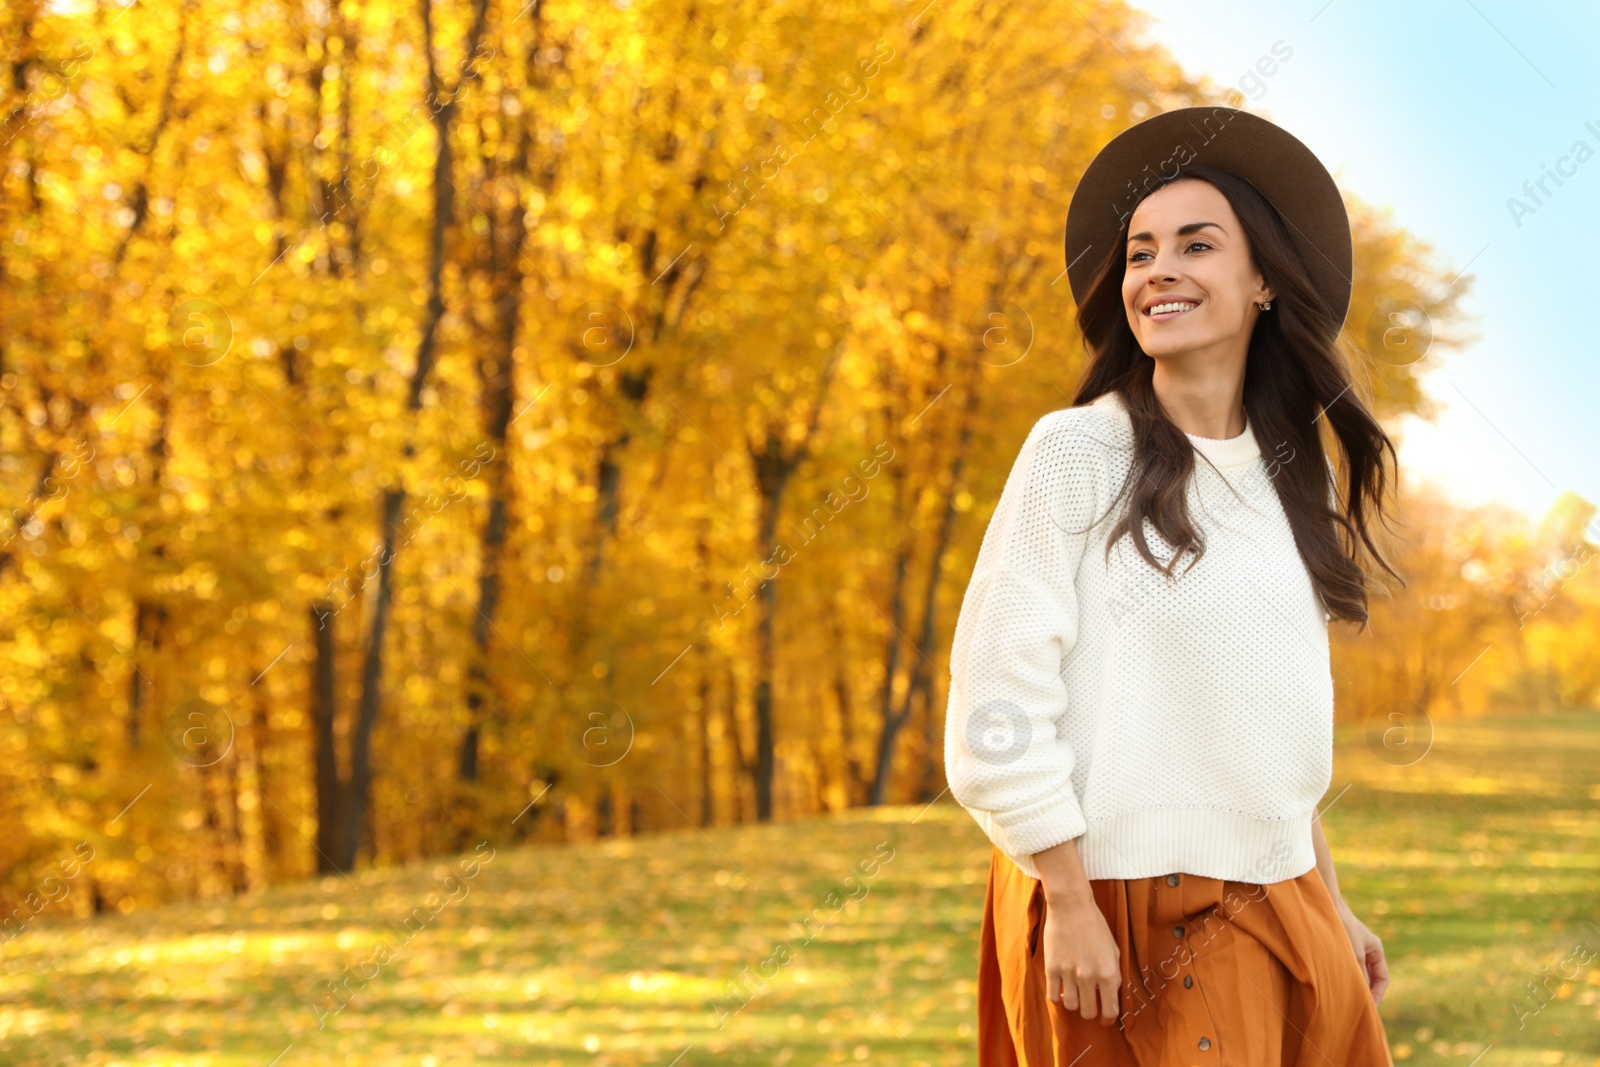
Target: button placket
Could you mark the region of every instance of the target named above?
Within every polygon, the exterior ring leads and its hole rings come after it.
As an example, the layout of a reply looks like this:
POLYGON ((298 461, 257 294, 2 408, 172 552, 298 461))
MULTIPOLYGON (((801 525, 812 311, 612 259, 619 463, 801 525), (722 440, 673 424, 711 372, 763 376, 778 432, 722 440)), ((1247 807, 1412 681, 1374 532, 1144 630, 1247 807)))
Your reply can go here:
MULTIPOLYGON (((1190 972, 1183 975, 1182 987, 1187 990, 1195 988, 1193 951, 1189 951, 1183 970, 1190 972)), ((1202 1053, 1210 1051, 1215 1043, 1208 1034, 1199 1034, 1195 1047, 1202 1053)), ((1182 942, 1187 932, 1186 924, 1178 923, 1172 926, 1172 934, 1175 941, 1182 942)), ((1164 878, 1167 887, 1176 889, 1183 883, 1179 873, 1171 873, 1164 878)), ((1178 897, 1177 911, 1181 914, 1184 910, 1182 903, 1182 893, 1178 897)))
MULTIPOLYGON (((1192 973, 1184 973, 1182 982, 1183 988, 1191 990, 1194 986, 1194 978, 1192 973)), ((1175 939, 1182 939, 1184 932, 1184 927, 1180 925, 1174 927, 1172 932, 1175 939)), ((1202 1052, 1209 1048, 1209 1039, 1201 1036, 1199 1047, 1202 1052)), ((1192 951, 1184 965, 1185 969, 1192 972, 1193 968, 1192 951)))

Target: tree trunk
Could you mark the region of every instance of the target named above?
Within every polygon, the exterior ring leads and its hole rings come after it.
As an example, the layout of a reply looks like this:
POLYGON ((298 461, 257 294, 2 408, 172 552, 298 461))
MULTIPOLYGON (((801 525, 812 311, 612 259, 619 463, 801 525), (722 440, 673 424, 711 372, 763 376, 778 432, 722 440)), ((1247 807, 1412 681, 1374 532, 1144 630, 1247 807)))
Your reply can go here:
MULTIPOLYGON (((360 844, 374 840, 366 823, 371 797, 371 738, 381 704, 382 656, 392 595, 395 532, 406 494, 403 484, 384 488, 379 504, 382 550, 378 563, 377 588, 364 648, 359 707, 351 741, 349 785, 343 851, 334 858, 342 869, 350 869, 360 844)), ((427 298, 415 363, 409 384, 407 410, 413 419, 422 407, 422 395, 437 356, 438 330, 444 313, 443 276, 446 243, 453 216, 453 200, 451 128, 464 82, 478 76, 465 61, 456 85, 447 89, 439 77, 435 58, 432 0, 421 0, 424 48, 431 100, 445 102, 433 116, 436 148, 432 179, 432 220, 426 284, 427 298)), ((487 0, 474 0, 474 18, 464 46, 469 60, 475 57, 485 28, 487 0)), ((408 458, 415 454, 415 443, 408 433, 403 452, 408 458)))
POLYGON ((726 662, 725 669, 727 700, 726 707, 727 743, 733 754, 731 765, 734 770, 731 780, 732 821, 736 824, 745 822, 747 809, 744 800, 743 788, 746 776, 753 777, 753 763, 746 760, 742 726, 740 722, 738 685, 732 662, 726 662))
POLYGON ((950 542, 957 513, 954 502, 961 482, 970 445, 975 413, 981 396, 975 383, 968 391, 962 409, 961 420, 944 495, 945 503, 935 537, 922 604, 922 623, 918 639, 918 649, 922 652, 913 661, 913 671, 901 711, 902 721, 910 715, 913 700, 920 694, 924 703, 924 756, 918 799, 924 803, 931 801, 938 792, 933 788, 943 764, 939 722, 931 685, 931 672, 926 669, 936 630, 937 595, 942 577, 943 557, 950 542))
MULTIPOLYGON (((898 556, 892 610, 896 633, 891 635, 882 708, 883 725, 870 804, 884 804, 892 775, 895 744, 899 732, 910 718, 919 692, 926 704, 924 765, 918 795, 928 793, 934 764, 943 762, 934 758, 939 747, 934 736, 935 714, 927 669, 935 628, 938 587, 942 578, 943 557, 950 540, 956 515, 954 501, 968 454, 976 412, 981 398, 976 380, 967 389, 944 498, 945 504, 935 537, 922 599, 922 621, 910 661, 910 676, 898 709, 892 709, 892 681, 897 658, 906 567, 911 549, 907 545, 898 556)), ((897 501, 903 487, 897 477, 897 501)))
MULTIPOLYGON (((234 896, 242 895, 250 889, 249 866, 248 858, 250 849, 244 824, 244 814, 240 801, 244 789, 243 754, 236 752, 234 758, 225 760, 230 841, 229 846, 230 888, 234 896)), ((237 728, 233 741, 236 751, 239 743, 237 728)))
POLYGON ((473 657, 468 670, 467 704, 469 724, 461 743, 458 759, 458 779, 463 782, 477 781, 481 729, 485 719, 484 707, 494 699, 488 669, 488 649, 500 592, 501 566, 507 534, 507 500, 509 481, 505 467, 507 428, 511 408, 510 363, 515 327, 514 310, 508 328, 512 335, 502 348, 501 383, 494 387, 488 438, 494 443, 490 459, 484 465, 489 481, 488 513, 481 533, 478 602, 473 631, 473 657))
MULTIPOLYGON (((773 813, 772 797, 774 764, 774 749, 772 695, 773 660, 773 629, 776 610, 775 580, 763 583, 758 595, 759 611, 755 665, 758 677, 754 695, 754 711, 756 723, 756 752, 752 772, 752 782, 755 794, 756 817, 759 822, 771 821, 773 813)), ((763 511, 768 507, 764 499, 763 511)))
MULTIPOLYGON (((705 828, 714 824, 714 773, 711 744, 712 702, 711 665, 707 661, 698 672, 698 706, 694 726, 698 751, 698 763, 700 774, 700 825, 705 828)), ((696 540, 696 554, 699 565, 701 598, 705 603, 711 601, 711 554, 707 536, 706 523, 698 524, 696 540)))
MULTIPOLYGON (((265 846, 262 792, 265 750, 260 742, 264 732, 260 722, 269 714, 260 690, 252 690, 242 709, 243 720, 235 728, 240 790, 237 804, 240 811, 241 856, 246 892, 258 890, 271 882, 265 846)), ((253 670, 250 677, 259 678, 261 672, 253 670)))
POLYGON ((345 854, 343 842, 344 821, 342 817, 343 801, 335 744, 335 645, 333 631, 335 616, 331 605, 322 600, 310 605, 313 655, 312 711, 317 818, 317 872, 321 875, 344 869, 337 859, 345 854))
MULTIPOLYGON (((774 536, 784 491, 795 470, 808 456, 839 355, 836 347, 828 358, 820 376, 818 392, 811 408, 804 437, 787 453, 777 425, 768 424, 763 442, 749 441, 747 447, 753 461, 760 500, 757 540, 763 570, 769 561, 787 562, 788 550, 778 553, 774 536)), ((773 814, 773 787, 775 768, 774 710, 773 705, 777 574, 768 580, 763 573, 758 593, 755 711, 757 730, 757 749, 753 778, 758 821, 770 821, 773 814)))
MULTIPOLYGON (((128 735, 131 749, 139 746, 146 685, 152 685, 139 669, 141 660, 147 665, 159 654, 168 613, 162 604, 148 600, 142 594, 137 603, 134 629, 135 647, 130 681, 128 735)), ((158 416, 157 430, 146 450, 151 472, 149 498, 156 508, 160 508, 160 497, 169 453, 170 401, 163 382, 155 397, 158 416)), ((158 567, 167 554, 165 545, 157 542, 151 553, 158 567)))
MULTIPOLYGON (((890 630, 886 640, 885 674, 880 695, 880 710, 881 726, 874 777, 868 800, 869 806, 879 806, 885 802, 892 766, 894 748, 898 733, 904 722, 893 708, 894 687, 903 627, 906 575, 911 551, 905 538, 897 550, 890 604, 890 630)), ((897 487, 897 499, 902 496, 897 487)))
POLYGON ((395 532, 405 494, 402 489, 392 488, 384 492, 382 519, 384 532, 371 619, 364 648, 360 700, 350 748, 350 775, 348 784, 343 851, 334 857, 341 870, 353 869, 357 851, 366 830, 365 819, 370 804, 371 772, 371 736, 380 709, 383 647, 391 601, 395 532))
POLYGON ((840 753, 839 763, 846 808, 852 808, 859 802, 863 792, 861 762, 856 751, 854 723, 855 714, 849 678, 847 673, 848 653, 842 622, 842 614, 836 600, 830 599, 830 614, 832 621, 835 672, 834 687, 839 719, 840 753))
MULTIPOLYGON (((485 430, 491 449, 488 460, 489 509, 480 538, 479 604, 474 625, 474 651, 468 674, 468 724, 458 754, 458 780, 473 783, 479 776, 479 749, 487 702, 493 699, 487 665, 489 640, 500 593, 500 572, 507 532, 509 478, 505 458, 508 429, 515 400, 514 363, 525 273, 521 248, 526 238, 526 214, 521 186, 533 147, 533 110, 523 111, 516 155, 507 174, 491 172, 495 193, 504 179, 514 183, 513 206, 502 223, 507 238, 500 240, 501 226, 489 226, 489 270, 495 295, 495 343, 490 356, 478 362, 485 430)), ((536 77, 543 38, 542 5, 531 10, 533 34, 527 59, 530 78, 536 77)), ((496 205, 501 198, 490 195, 489 202, 496 205)))
MULTIPOLYGON (((517 347, 517 318, 522 302, 522 270, 514 270, 496 302, 499 330, 494 356, 478 363, 478 377, 483 381, 483 405, 490 452, 487 459, 474 459, 486 473, 490 490, 490 511, 483 522, 483 533, 478 542, 478 609, 472 625, 472 662, 467 670, 467 727, 455 771, 462 782, 476 782, 478 775, 478 741, 483 724, 483 708, 493 697, 488 670, 491 634, 501 586, 501 559, 506 551, 506 515, 510 481, 506 468, 506 433, 514 400, 512 365, 517 347)), ((513 226, 512 238, 523 233, 519 226, 513 226)), ((515 218, 522 219, 522 211, 515 211, 515 218)))
MULTIPOLYGON (((757 607, 754 710, 757 736, 753 775, 757 821, 769 822, 773 815, 773 788, 775 743, 773 726, 774 636, 776 613, 776 576, 768 580, 763 573, 757 592, 757 607)), ((761 496, 756 544, 760 556, 767 560, 773 553, 774 537, 783 491, 797 464, 798 457, 784 456, 780 437, 769 428, 763 452, 752 451, 761 496)))
POLYGON ((141 742, 143 710, 146 698, 145 677, 138 668, 141 661, 147 664, 159 647, 160 633, 156 613, 161 610, 141 597, 136 603, 133 625, 134 643, 132 664, 133 668, 129 678, 128 715, 126 726, 126 738, 130 749, 137 749, 141 742))

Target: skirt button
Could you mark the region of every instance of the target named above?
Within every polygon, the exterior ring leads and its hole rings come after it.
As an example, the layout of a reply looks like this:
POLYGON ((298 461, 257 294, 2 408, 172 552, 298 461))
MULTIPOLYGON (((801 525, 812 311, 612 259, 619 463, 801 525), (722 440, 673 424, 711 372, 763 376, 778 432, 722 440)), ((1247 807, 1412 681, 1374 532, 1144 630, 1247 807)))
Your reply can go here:
POLYGON ((1192 975, 1185 975, 1183 982, 1184 988, 1192 988, 1193 984, 1193 979, 1192 975))
POLYGON ((1198 1048, 1202 1051, 1210 1050, 1211 1042, 1208 1037, 1202 1037, 1198 1044, 1198 1048))
POLYGON ((1175 938, 1182 938, 1184 931, 1183 927, 1180 925, 1174 927, 1172 933, 1175 938))
POLYGON ((1169 874, 1166 879, 1168 885, 1176 887, 1180 881, 1179 875, 1175 873, 1173 874, 1169 874))

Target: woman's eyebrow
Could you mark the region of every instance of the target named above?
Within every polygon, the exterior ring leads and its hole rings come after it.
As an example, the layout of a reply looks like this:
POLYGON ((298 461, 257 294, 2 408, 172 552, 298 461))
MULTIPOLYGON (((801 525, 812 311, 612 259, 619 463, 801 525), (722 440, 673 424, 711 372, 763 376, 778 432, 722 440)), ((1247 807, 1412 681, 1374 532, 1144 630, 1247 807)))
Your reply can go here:
MULTIPOLYGON (((1227 230, 1216 223, 1203 221, 1185 224, 1177 229, 1177 236, 1183 236, 1196 232, 1205 227, 1214 227, 1226 234, 1227 230)), ((1129 235, 1128 242, 1142 240, 1153 240, 1153 235, 1148 231, 1143 231, 1137 234, 1129 235)))

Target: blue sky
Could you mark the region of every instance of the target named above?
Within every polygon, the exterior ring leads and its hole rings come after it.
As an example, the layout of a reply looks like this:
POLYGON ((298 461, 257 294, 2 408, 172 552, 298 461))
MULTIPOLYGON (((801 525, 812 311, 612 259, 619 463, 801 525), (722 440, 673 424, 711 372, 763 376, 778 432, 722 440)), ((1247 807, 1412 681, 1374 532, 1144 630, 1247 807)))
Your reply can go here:
POLYGON ((1566 489, 1600 505, 1600 448, 1593 429, 1600 395, 1600 253, 1600 5, 1479 0, 1207 0, 1133 0, 1152 17, 1147 36, 1168 49, 1192 75, 1205 74, 1230 87, 1280 40, 1294 53, 1240 105, 1289 129, 1319 155, 1348 194, 1392 211, 1393 222, 1430 244, 1446 276, 1465 270, 1476 279, 1464 308, 1475 341, 1459 350, 1433 349, 1421 362, 1426 390, 1444 409, 1431 425, 1410 418, 1398 425, 1403 483, 1435 482, 1463 504, 1497 499, 1537 517, 1566 489), (1547 182, 1536 205, 1522 189, 1559 165, 1572 176, 1547 182), (1517 223, 1506 203, 1513 196, 1535 209, 1517 223), (1572 149, 1580 139, 1595 156, 1579 165, 1572 149))

